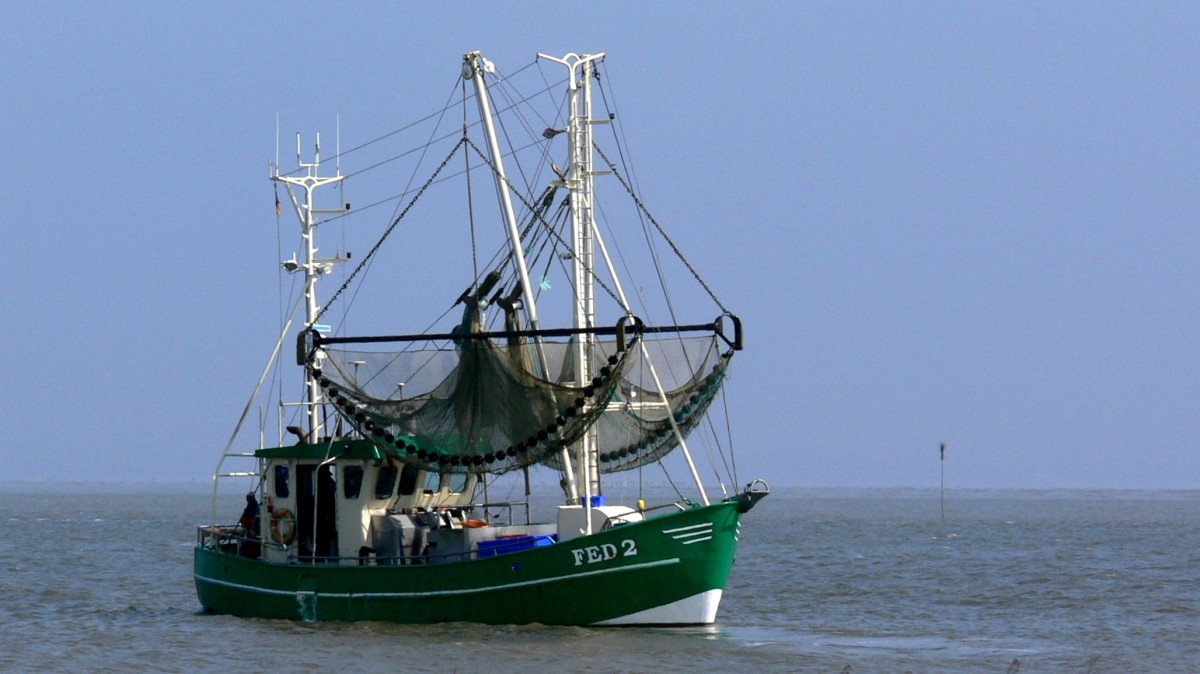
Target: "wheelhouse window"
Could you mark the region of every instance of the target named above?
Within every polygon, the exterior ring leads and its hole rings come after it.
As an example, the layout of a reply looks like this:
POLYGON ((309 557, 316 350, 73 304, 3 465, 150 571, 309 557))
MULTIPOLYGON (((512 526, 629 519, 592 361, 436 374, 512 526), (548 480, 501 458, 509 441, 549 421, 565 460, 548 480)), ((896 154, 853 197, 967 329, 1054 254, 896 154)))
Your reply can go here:
POLYGON ((427 474, 426 483, 424 489, 424 493, 434 493, 440 490, 441 475, 438 473, 431 472, 427 474))
POLYGON ((343 491, 345 499, 355 499, 359 498, 364 475, 364 469, 360 466, 345 466, 343 472, 343 491))
POLYGON ((375 499, 386 499, 391 497, 394 490, 397 474, 395 466, 385 465, 379 469, 375 487, 375 499))
POLYGON ((400 477, 399 491, 401 496, 410 496, 415 492, 417 485, 419 474, 419 470, 416 466, 409 464, 405 464, 401 472, 400 477))
POLYGON ((469 474, 465 473, 453 473, 447 475, 449 482, 448 490, 452 493, 460 493, 465 491, 469 478, 469 474))
POLYGON ((289 470, 287 466, 283 465, 276 465, 274 472, 274 494, 276 498, 286 498, 290 495, 289 484, 289 470))

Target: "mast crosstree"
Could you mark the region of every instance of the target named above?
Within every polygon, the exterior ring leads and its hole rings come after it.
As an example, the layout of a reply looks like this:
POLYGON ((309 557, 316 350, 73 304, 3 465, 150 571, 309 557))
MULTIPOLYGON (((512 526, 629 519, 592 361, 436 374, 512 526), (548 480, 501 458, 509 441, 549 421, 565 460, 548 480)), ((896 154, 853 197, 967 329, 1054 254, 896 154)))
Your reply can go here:
MULTIPOLYGON (((317 258, 316 234, 321 216, 342 215, 349 210, 349 203, 337 208, 317 208, 315 198, 316 190, 339 184, 344 180, 339 164, 335 175, 322 177, 319 173, 321 163, 320 134, 317 134, 313 159, 310 163, 302 160, 301 135, 296 133, 297 163, 305 175, 285 175, 280 173, 278 165, 273 165, 271 179, 284 185, 300 222, 304 254, 302 262, 293 258, 280 264, 289 273, 304 272, 305 326, 307 330, 319 331, 326 326, 317 326, 320 307, 317 299, 316 286, 321 277, 331 272, 334 264, 346 262, 349 257, 317 258)), ((322 390, 313 376, 306 370, 306 399, 304 403, 308 420, 305 440, 315 443, 321 436, 322 425, 320 412, 323 401, 322 390)), ((323 355, 318 352, 315 358, 322 359, 323 355)))

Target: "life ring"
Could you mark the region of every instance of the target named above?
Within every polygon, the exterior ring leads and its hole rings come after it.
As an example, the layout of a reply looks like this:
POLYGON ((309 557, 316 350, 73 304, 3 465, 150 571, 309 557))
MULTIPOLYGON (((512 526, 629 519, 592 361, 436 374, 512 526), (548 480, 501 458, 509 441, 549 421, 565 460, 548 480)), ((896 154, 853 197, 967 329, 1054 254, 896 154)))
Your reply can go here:
POLYGON ((487 527, 490 525, 486 522, 481 520, 475 519, 468 519, 462 523, 463 528, 480 528, 487 527))
POLYGON ((289 510, 285 508, 275 508, 272 513, 270 530, 272 538, 277 542, 287 546, 294 540, 296 532, 295 518, 289 510), (281 520, 287 520, 286 528, 282 535, 279 529, 279 524, 281 520))

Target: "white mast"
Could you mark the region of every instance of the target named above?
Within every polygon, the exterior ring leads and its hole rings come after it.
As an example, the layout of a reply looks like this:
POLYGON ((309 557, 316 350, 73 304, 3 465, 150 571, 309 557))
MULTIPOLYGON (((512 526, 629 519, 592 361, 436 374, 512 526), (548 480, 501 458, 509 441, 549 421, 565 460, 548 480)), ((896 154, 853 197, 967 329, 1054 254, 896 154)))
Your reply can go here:
POLYGON ((493 173, 497 193, 505 219, 521 285, 524 306, 532 329, 538 329, 539 325, 536 307, 523 248, 520 238, 519 228, 505 174, 503 160, 494 126, 487 89, 483 77, 484 68, 491 70, 495 67, 484 58, 481 52, 477 51, 464 55, 463 78, 470 78, 474 85, 482 123, 488 143, 489 158, 495 169, 493 173))
MULTIPOLYGON (((593 171, 592 128, 594 124, 609 123, 607 119, 596 120, 592 118, 591 84, 595 71, 595 63, 605 57, 605 53, 590 55, 567 54, 562 59, 539 53, 539 57, 565 65, 570 73, 569 96, 570 117, 567 130, 570 138, 570 165, 565 183, 569 190, 573 215, 574 276, 577 297, 575 316, 575 328, 592 327, 595 318, 594 295, 595 243, 599 244, 618 293, 621 306, 632 316, 632 311, 595 223, 593 205, 593 177, 610 171, 593 171)), ((578 455, 587 497, 600 491, 596 431, 593 426, 579 443, 578 455)), ((579 335, 575 357, 575 379, 581 383, 592 377, 592 336, 579 335)), ((667 417, 675 434, 705 505, 709 505, 709 499, 682 434, 669 408, 667 417)), ((640 348, 660 395, 666 402, 666 395, 644 343, 640 343, 640 348)), ((590 534, 590 515, 587 519, 590 534)))
MULTIPOLYGON (((285 184, 291 202, 300 221, 302 238, 304 242, 304 261, 296 261, 295 256, 281 265, 290 273, 302 271, 305 275, 305 281, 306 329, 315 329, 319 308, 316 293, 316 285, 321 276, 331 272, 334 263, 344 262, 346 258, 317 258, 318 247, 315 242, 316 228, 320 223, 318 216, 332 214, 344 214, 350 206, 331 209, 318 209, 315 204, 315 192, 319 188, 340 183, 344 178, 340 172, 340 157, 336 176, 319 177, 320 157, 320 134, 317 135, 313 162, 305 163, 302 159, 300 134, 297 132, 297 165, 305 171, 305 175, 281 175, 277 163, 273 168, 271 179, 285 184), (303 190, 303 200, 297 196, 297 190, 303 190)), ((307 405, 309 419, 307 431, 307 442, 317 442, 321 436, 320 406, 322 401, 321 391, 316 381, 306 373, 307 405)), ((324 357, 318 352, 317 359, 324 357)))
MULTIPOLYGON (((493 174, 500 203, 506 222, 515 263, 522 289, 522 300, 531 328, 535 330, 540 328, 536 307, 535 295, 531 283, 519 231, 519 224, 515 215, 507 178, 491 111, 488 92, 483 76, 483 71, 494 72, 494 66, 483 57, 481 51, 467 53, 464 57, 463 77, 471 79, 475 87, 481 122, 488 142, 489 158, 494 168, 493 174)), ((565 447, 560 458, 564 468, 564 478, 569 500, 578 500, 578 492, 568 453, 565 447)), ((535 340, 534 345, 539 367, 544 375, 548 374, 546 361, 540 340, 535 340)))
MULTIPOLYGON (((570 53, 561 58, 539 53, 539 57, 564 65, 569 70, 569 116, 567 130, 570 147, 569 164, 564 182, 569 191, 572 215, 573 274, 576 297, 573 322, 576 329, 595 327, 594 288, 594 244, 592 147, 591 84, 595 63, 604 58, 605 54, 581 55, 570 53)), ((600 491, 596 449, 596 433, 593 427, 577 443, 577 465, 581 473, 580 479, 584 487, 584 507, 590 510, 592 495, 600 491)), ((574 377, 577 385, 584 386, 593 375, 592 359, 593 341, 591 334, 577 334, 574 356, 574 377)), ((585 517, 587 533, 591 533, 591 515, 585 517)))

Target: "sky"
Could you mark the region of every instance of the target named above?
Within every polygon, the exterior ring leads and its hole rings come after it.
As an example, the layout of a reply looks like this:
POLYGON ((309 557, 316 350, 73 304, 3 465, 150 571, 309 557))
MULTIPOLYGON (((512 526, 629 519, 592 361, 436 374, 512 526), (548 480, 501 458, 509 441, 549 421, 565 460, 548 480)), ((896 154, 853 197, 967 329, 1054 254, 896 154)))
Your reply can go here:
POLYGON ((268 164, 275 156, 276 128, 362 143, 440 105, 466 51, 479 50, 508 70, 530 63, 536 53, 607 52, 645 192, 710 286, 745 323, 747 344, 728 383, 739 474, 800 487, 937 487, 942 467, 948 488, 1200 489, 1200 68, 1200 7, 1194 3, 689 2, 537 3, 50 3, 16 0, 0 4, 0 138, 3 144, 3 307, 1 481, 206 482, 277 337, 279 252, 268 164))

